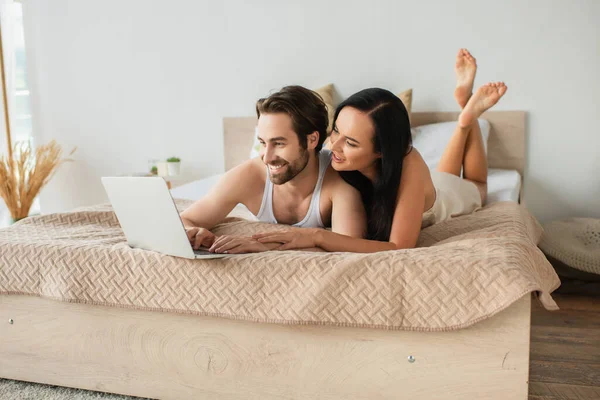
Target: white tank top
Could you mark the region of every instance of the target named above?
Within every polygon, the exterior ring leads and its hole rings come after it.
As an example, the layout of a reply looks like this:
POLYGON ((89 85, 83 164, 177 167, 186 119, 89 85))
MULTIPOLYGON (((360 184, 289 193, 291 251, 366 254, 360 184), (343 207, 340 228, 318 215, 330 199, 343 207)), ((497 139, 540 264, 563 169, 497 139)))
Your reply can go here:
MULTIPOLYGON (((326 171, 330 164, 331 160, 331 151, 323 149, 318 153, 319 167, 318 179, 314 190, 312 196, 308 211, 305 217, 300 221, 292 226, 294 227, 313 228, 324 228, 320 213, 320 197, 323 179, 326 171)), ((256 216, 260 221, 269 223, 278 224, 273 212, 273 184, 270 179, 269 167, 266 167, 267 173, 266 182, 260 209, 256 216)))

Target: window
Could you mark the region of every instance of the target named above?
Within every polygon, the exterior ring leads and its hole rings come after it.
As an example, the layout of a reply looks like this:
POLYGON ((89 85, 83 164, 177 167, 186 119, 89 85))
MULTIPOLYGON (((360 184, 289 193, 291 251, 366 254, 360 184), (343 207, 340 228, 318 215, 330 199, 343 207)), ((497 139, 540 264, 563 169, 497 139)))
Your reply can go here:
POLYGON ((14 77, 14 105, 12 119, 13 142, 26 141, 31 141, 32 137, 32 121, 29 91, 27 81, 25 48, 22 7, 20 2, 13 3, 14 11, 14 16, 13 47, 15 64, 14 77))
MULTIPOLYGON (((5 1, 0 3, 2 18, 2 37, 3 41, 7 94, 9 99, 10 109, 11 134, 13 146, 19 142, 32 142, 32 118, 30 96, 26 70, 26 60, 22 4, 18 1, 5 1)), ((4 202, 0 198, 0 227, 8 225, 9 214, 4 202)), ((37 198, 31 207, 30 215, 39 213, 39 201, 37 198)), ((6 137, 0 133, 0 139, 4 142, 0 146, 0 150, 6 148, 6 137)), ((1 126, 0 132, 4 133, 4 126, 1 126)), ((2 107, 0 95, 0 108, 2 107)))

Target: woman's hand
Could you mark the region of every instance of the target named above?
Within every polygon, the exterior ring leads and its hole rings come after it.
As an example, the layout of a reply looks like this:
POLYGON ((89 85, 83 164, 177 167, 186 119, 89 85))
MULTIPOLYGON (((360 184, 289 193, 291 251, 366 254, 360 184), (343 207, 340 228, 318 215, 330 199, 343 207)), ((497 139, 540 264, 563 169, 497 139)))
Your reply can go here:
POLYGON ((278 232, 262 233, 253 235, 252 238, 257 240, 261 243, 281 243, 281 246, 277 247, 276 250, 283 250, 300 249, 313 248, 318 246, 317 242, 317 237, 319 229, 305 228, 293 228, 278 232))
POLYGON ((223 235, 216 238, 209 250, 210 252, 228 254, 257 253, 271 250, 268 246, 250 237, 244 237, 223 235))

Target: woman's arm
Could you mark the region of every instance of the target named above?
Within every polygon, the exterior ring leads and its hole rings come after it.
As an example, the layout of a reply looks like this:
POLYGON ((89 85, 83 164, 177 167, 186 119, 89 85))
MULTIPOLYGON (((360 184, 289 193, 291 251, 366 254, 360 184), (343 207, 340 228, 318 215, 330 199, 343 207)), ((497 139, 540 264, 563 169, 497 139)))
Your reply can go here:
POLYGON ((314 247, 318 247, 331 252, 347 252, 366 253, 411 248, 415 247, 419 236, 425 204, 425 184, 429 171, 426 166, 421 166, 418 158, 411 157, 412 151, 405 159, 401 181, 389 241, 385 242, 356 238, 320 229, 307 229, 297 228, 286 231, 254 235, 260 242, 278 242, 283 243, 280 250, 314 247))
POLYGON ((394 242, 398 249, 407 248, 414 248, 417 243, 421 228, 426 196, 425 191, 426 182, 431 179, 429 169, 418 152, 413 149, 404 159, 402 174, 390 235, 390 242, 394 242))
POLYGON ((397 248, 394 243, 369 240, 357 238, 340 234, 317 228, 292 228, 285 231, 256 234, 252 237, 262 243, 281 243, 277 250, 308 249, 319 248, 326 251, 333 252, 351 252, 366 253, 390 250, 394 250, 397 248))
POLYGON ((323 230, 318 230, 320 231, 315 233, 315 246, 329 252, 345 252, 368 253, 383 251, 394 250, 398 249, 395 243, 355 238, 323 230))
POLYGON ((420 231, 425 201, 425 180, 424 172, 429 174, 428 169, 424 171, 420 168, 418 163, 413 161, 410 154, 405 159, 411 158, 404 162, 400 186, 389 241, 387 242, 355 238, 323 230, 314 231, 315 246, 331 252, 335 251, 364 253, 411 248, 416 246, 420 231))

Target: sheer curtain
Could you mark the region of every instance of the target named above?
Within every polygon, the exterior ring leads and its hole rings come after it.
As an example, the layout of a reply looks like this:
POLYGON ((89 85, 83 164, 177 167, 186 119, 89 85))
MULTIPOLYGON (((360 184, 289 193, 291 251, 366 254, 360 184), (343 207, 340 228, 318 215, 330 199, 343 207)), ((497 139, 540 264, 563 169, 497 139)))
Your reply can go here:
MULTIPOLYGON (((14 115, 14 92, 15 73, 14 28, 14 7, 15 5, 13 0, 0 0, 0 21, 2 32, 2 36, 4 55, 6 87, 8 102, 8 108, 11 115, 11 131, 14 124, 12 120, 12 115, 14 115)), ((4 112, 0 112, 0 119, 1 134, 0 151, 5 155, 7 150, 5 120, 4 112)), ((0 96, 0 104, 3 110, 4 105, 2 96, 0 96)))
MULTIPOLYGON (((13 146, 16 142, 32 140, 32 128, 29 95, 25 65, 25 46, 23 29, 22 6, 20 2, 12 0, 0 0, 0 18, 4 55, 6 85, 13 146)), ((7 155, 7 145, 4 112, 0 113, 0 153, 7 155)), ((4 202, 0 200, 0 226, 7 224, 9 216, 4 202)), ((31 213, 35 213, 39 208, 36 201, 32 208, 31 213)), ((3 99, 0 95, 0 107, 3 111, 3 99)))

